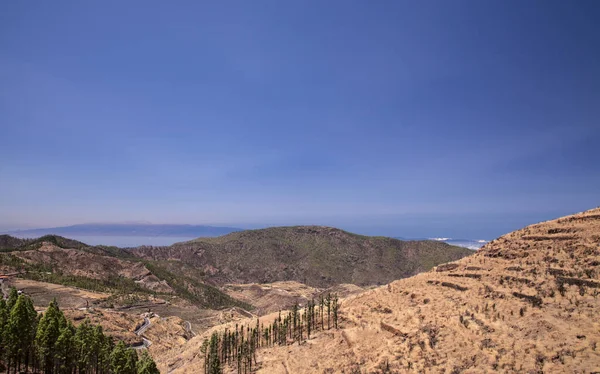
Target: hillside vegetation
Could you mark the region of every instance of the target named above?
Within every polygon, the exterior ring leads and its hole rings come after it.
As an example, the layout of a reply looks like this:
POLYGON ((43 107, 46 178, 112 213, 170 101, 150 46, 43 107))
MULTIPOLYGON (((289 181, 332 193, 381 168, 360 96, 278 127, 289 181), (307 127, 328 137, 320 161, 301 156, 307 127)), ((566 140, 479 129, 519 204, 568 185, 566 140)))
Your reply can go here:
POLYGON ((164 261, 175 260, 197 269, 205 278, 217 284, 234 283, 270 283, 280 281, 296 281, 315 287, 327 287, 343 283, 349 283, 363 286, 386 283, 396 279, 407 277, 429 269, 438 264, 459 259, 474 252, 467 249, 433 241, 405 241, 384 237, 371 237, 358 235, 334 228, 315 226, 297 226, 293 227, 278 227, 237 232, 214 238, 202 238, 165 247, 139 247, 132 250, 133 254, 148 259, 164 261))
POLYGON ((136 258, 129 252, 116 247, 96 246, 88 246, 84 243, 52 235, 33 240, 14 240, 4 239, 5 243, 18 244, 10 248, 4 248, 0 254, 0 272, 21 272, 20 277, 33 280, 78 287, 88 290, 106 292, 125 296, 129 299, 139 299, 138 297, 130 298, 131 294, 148 295, 179 296, 197 306, 214 309, 235 306, 250 308, 248 304, 236 300, 214 287, 172 272, 157 263, 136 258))
POLYGON ((167 247, 141 247, 130 249, 106 246, 90 246, 84 243, 54 235, 49 235, 36 239, 19 239, 8 236, 0 236, 0 273, 20 273, 19 277, 39 282, 63 285, 112 295, 109 300, 102 302, 103 306, 127 307, 143 305, 153 306, 166 300, 190 310, 189 303, 198 308, 219 309, 238 307, 261 314, 302 301, 321 293, 322 289, 343 284, 376 285, 401 277, 409 276, 428 269, 440 263, 463 257, 473 251, 433 241, 418 241, 406 242, 390 238, 361 236, 328 227, 284 227, 240 232, 214 238, 203 238, 167 247), (292 293, 278 287, 264 289, 259 286, 252 288, 227 286, 233 284, 257 284, 281 282, 292 281, 310 285, 310 292, 292 293))
MULTIPOLYGON (((589 373, 600 371, 600 249, 600 207, 586 212, 526 227, 495 240, 470 257, 438 266, 433 270, 340 300, 339 329, 316 334, 301 345, 292 341, 258 350, 254 368, 263 373, 372 373, 435 372, 458 373, 466 372, 589 373)), ((169 367, 172 373, 193 373, 204 364, 202 355, 198 355, 204 339, 234 326, 217 327, 189 341, 184 350, 160 356, 159 367, 169 367)), ((260 325, 268 326, 278 317, 277 313, 259 318, 260 325)), ((247 320, 249 327, 257 324, 256 320, 247 320)))
POLYGON ((11 236, 9 235, 3 234, 1 235, 0 236, 0 251, 7 250, 11 250, 13 249, 21 246, 28 242, 33 241, 30 239, 22 239, 11 236))

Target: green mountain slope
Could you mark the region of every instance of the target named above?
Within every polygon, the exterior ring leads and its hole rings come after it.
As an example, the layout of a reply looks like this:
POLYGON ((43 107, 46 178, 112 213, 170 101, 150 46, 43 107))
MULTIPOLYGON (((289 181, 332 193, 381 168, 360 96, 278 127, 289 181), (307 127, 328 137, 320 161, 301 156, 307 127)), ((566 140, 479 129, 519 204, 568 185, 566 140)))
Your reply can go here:
POLYGON ((30 240, 17 238, 9 235, 3 234, 1 235, 0 236, 0 251, 5 250, 11 250, 18 247, 23 245, 29 241, 32 241, 30 240))
POLYGON ((475 253, 471 250, 433 241, 403 241, 391 238, 362 236, 334 228, 315 226, 294 226, 242 231, 215 238, 201 238, 164 247, 140 247, 130 250, 137 256, 158 261, 175 260, 196 268, 207 279, 219 284, 231 282, 238 283, 256 282, 261 283, 289 280, 293 280, 317 287, 326 287, 342 283, 353 283, 361 286, 387 283, 393 280, 408 277, 431 268, 438 264, 456 260, 475 253))

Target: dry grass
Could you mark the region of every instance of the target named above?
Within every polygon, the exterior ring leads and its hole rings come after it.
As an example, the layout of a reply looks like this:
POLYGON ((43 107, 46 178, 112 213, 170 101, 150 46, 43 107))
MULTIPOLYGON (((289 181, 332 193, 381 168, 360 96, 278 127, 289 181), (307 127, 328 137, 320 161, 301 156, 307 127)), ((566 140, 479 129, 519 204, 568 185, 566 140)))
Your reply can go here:
MULTIPOLYGON (((474 255, 456 262, 456 266, 444 267, 346 298, 341 305, 341 330, 319 333, 305 344, 259 350, 259 373, 334 373, 415 372, 477 373, 484 372, 600 372, 600 290, 595 286, 600 281, 600 208, 582 213, 530 226, 492 241, 474 255), (452 284, 460 288, 443 285, 452 284)), ((179 373, 198 373, 203 366, 199 348, 208 331, 186 343, 182 350, 167 352, 157 357, 162 370, 179 373)), ((274 315, 266 315, 264 321, 272 319, 274 315)))
POLYGON ((227 294, 239 300, 252 304, 256 308, 251 312, 257 315, 263 315, 283 310, 291 309, 294 304, 305 305, 310 299, 317 299, 319 295, 329 292, 336 293, 341 297, 345 297, 354 294, 362 292, 364 288, 350 284, 343 284, 326 289, 322 289, 311 287, 295 281, 287 281, 264 284, 227 284, 223 289, 227 294))

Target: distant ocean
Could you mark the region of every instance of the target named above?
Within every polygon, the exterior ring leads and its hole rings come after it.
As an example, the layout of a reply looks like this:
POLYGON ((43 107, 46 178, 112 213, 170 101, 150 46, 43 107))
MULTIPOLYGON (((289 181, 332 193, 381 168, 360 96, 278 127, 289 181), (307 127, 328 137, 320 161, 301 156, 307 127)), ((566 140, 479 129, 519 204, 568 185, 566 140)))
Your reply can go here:
POLYGON ((442 238, 430 238, 430 240, 441 241, 445 242, 452 245, 468 248, 473 250, 477 250, 489 242, 486 240, 478 240, 464 239, 442 238))

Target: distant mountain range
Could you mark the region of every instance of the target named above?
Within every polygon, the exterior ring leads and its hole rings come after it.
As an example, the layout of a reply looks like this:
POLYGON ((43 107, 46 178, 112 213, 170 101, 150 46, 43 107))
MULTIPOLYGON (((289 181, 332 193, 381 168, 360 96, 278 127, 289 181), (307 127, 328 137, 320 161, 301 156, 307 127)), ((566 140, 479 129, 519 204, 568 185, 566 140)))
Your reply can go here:
MULTIPOLYGON (((355 234, 335 228, 319 226, 291 226, 234 232, 216 237, 201 237, 167 246, 142 246, 124 249, 112 246, 94 245, 52 234, 33 239, 21 239, 8 235, 0 235, 0 273, 23 271, 33 279, 72 285, 84 288, 116 290, 127 285, 142 292, 174 293, 200 305, 217 307, 234 306, 237 302, 211 286, 221 286, 232 283, 270 283, 284 281, 297 281, 312 287, 325 288, 347 283, 363 286, 382 284, 428 270, 435 266, 474 254, 471 250, 436 241, 403 241, 386 237, 372 237, 355 234), (127 280, 127 284, 115 283, 115 279, 127 280)), ((109 230, 92 232, 96 236, 109 230)), ((122 234, 132 231, 118 231, 122 234)))
POLYGON ((6 233, 22 237, 36 237, 45 235, 78 236, 142 236, 146 237, 150 236, 173 237, 188 237, 192 238, 199 237, 219 236, 242 230, 241 228, 198 225, 174 224, 130 224, 126 223, 118 224, 102 224, 80 224, 69 226, 11 231, 6 233))

